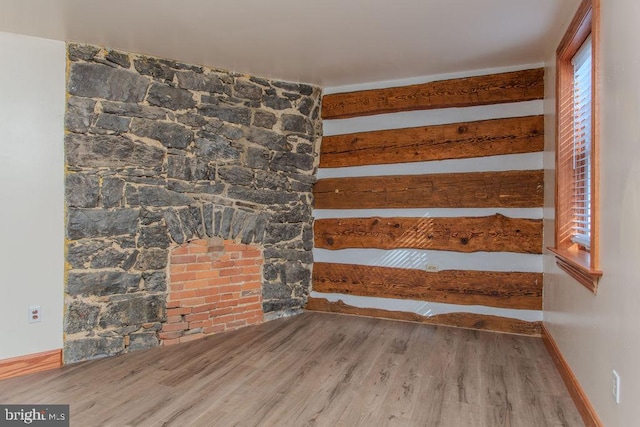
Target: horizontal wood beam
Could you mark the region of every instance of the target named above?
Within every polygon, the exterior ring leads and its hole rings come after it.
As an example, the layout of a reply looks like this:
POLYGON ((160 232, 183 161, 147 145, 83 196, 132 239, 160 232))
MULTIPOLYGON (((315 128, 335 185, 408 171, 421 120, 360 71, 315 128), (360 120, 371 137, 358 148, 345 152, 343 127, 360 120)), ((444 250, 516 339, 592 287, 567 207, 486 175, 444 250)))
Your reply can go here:
POLYGON ((504 207, 527 208, 543 206, 544 174, 542 170, 520 170, 516 171, 461 173, 453 173, 422 175, 407 175, 320 179, 314 186, 315 208, 320 209, 430 208, 471 208, 504 207))
POLYGON ((414 322, 428 324, 458 327, 468 329, 493 331, 523 335, 540 336, 541 322, 529 322, 518 319, 496 316, 461 312, 457 313, 442 314, 431 316, 422 316, 416 313, 370 308, 363 308, 350 306, 341 301, 331 302, 323 298, 316 298, 310 297, 305 309, 313 311, 327 312, 370 317, 414 322))
POLYGON ((480 305, 503 308, 538 310, 542 308, 542 285, 543 277, 541 273, 476 271, 468 270, 448 270, 432 272, 410 269, 347 264, 315 263, 313 269, 313 290, 319 292, 386 298, 393 298, 466 305, 480 305))
POLYGON ((544 116, 521 117, 398 129, 375 131, 323 137, 321 146, 320 167, 327 168, 413 162, 481 157, 544 151, 544 116))
POLYGON ((485 105, 543 99, 544 95, 544 68, 538 68, 490 75, 444 80, 407 86, 325 95, 322 100, 322 111, 321 115, 323 119, 338 119, 386 113, 417 110, 485 105))
POLYGON ((542 220, 515 218, 511 218, 498 214, 492 216, 480 217, 451 217, 387 218, 376 217, 370 218, 320 219, 314 221, 314 233, 315 247, 324 249, 369 248, 387 249, 406 248, 468 252, 484 251, 489 252, 509 252, 541 254, 542 250, 543 225, 542 220))

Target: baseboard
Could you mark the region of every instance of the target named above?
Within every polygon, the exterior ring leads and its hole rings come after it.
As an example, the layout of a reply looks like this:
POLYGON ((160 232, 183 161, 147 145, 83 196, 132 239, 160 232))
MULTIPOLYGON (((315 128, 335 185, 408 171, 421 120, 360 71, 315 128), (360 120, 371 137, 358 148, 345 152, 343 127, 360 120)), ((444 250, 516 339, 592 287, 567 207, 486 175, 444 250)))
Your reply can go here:
POLYGON ((0 360, 0 380, 18 376, 25 375, 56 368, 62 366, 62 349, 55 350, 27 355, 8 359, 0 360))
POLYGON ((579 383, 561 352, 555 341, 544 324, 542 326, 542 339, 553 360, 583 420, 587 427, 601 427, 604 426, 579 383))

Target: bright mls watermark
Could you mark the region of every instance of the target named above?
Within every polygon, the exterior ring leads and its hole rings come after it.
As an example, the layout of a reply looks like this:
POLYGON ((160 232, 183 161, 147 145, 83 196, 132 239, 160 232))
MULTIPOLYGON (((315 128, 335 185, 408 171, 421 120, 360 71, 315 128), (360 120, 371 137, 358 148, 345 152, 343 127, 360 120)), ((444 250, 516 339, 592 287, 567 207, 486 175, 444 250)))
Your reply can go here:
POLYGON ((69 427, 69 405, 4 405, 0 404, 0 427, 21 426, 29 425, 45 427, 53 426, 58 427, 69 427))

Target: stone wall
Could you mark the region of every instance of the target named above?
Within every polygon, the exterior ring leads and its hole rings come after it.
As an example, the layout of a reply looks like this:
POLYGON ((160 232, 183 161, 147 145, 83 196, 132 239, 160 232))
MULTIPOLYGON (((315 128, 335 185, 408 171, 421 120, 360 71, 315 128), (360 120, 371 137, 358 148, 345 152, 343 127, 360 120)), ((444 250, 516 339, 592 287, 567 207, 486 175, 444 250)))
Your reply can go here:
POLYGON ((311 188, 315 178, 321 130, 319 115, 320 88, 301 84, 275 81, 85 45, 68 44, 68 102, 66 118, 66 200, 67 270, 65 296, 65 362, 74 362, 159 345, 158 333, 166 319, 167 262, 171 249, 190 240, 214 237, 259 246, 265 254, 261 285, 265 320, 300 311, 309 293, 312 258, 311 188))

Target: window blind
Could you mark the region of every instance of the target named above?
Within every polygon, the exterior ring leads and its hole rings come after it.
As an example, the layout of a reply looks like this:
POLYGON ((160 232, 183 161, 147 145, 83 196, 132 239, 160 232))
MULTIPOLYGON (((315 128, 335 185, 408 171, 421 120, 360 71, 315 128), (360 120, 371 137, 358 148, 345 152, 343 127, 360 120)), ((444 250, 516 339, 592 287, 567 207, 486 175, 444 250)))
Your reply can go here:
POLYGON ((592 173, 591 156, 591 143, 592 105, 591 101, 592 87, 592 46, 590 35, 572 58, 573 72, 573 171, 574 176, 573 223, 573 230, 572 241, 588 249, 590 248, 591 234, 591 177, 592 173))

